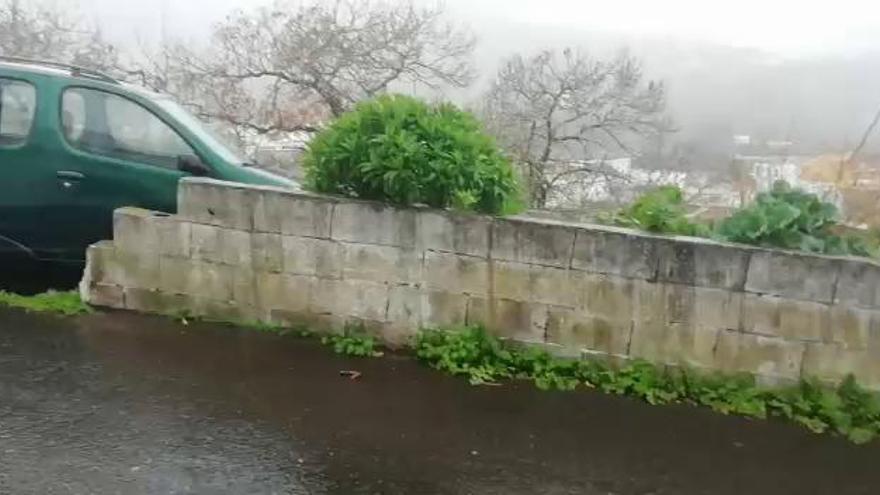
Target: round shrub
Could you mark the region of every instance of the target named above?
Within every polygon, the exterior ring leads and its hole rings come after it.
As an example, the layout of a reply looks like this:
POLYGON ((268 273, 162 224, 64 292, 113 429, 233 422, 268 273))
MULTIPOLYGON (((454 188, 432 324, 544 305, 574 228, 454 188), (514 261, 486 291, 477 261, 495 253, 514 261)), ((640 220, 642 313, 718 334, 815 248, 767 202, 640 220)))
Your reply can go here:
POLYGON ((339 118, 310 143, 304 161, 308 186, 314 191, 356 198, 383 201, 401 205, 425 204, 437 208, 451 207, 495 214, 505 212, 518 198, 518 187, 512 167, 473 115, 450 104, 429 105, 413 98, 402 96, 385 96, 359 104, 355 109, 339 118))

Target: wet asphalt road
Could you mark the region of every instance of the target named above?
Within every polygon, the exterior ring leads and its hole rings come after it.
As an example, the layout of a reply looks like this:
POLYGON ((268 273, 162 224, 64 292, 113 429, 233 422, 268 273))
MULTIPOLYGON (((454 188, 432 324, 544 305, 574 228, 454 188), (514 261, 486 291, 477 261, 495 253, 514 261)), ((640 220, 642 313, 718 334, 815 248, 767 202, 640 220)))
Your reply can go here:
POLYGON ((789 425, 732 418, 684 406, 651 407, 635 401, 589 392, 547 394, 522 383, 495 387, 476 387, 432 371, 399 354, 371 360, 344 359, 311 341, 240 332, 217 326, 194 324, 186 326, 164 319, 115 312, 74 319, 29 315, 0 308, 0 494, 324 494, 714 494, 875 494, 880 492, 880 445, 855 446, 834 438, 815 436, 789 425), (358 370, 364 375, 357 382, 339 376, 339 370, 358 370))

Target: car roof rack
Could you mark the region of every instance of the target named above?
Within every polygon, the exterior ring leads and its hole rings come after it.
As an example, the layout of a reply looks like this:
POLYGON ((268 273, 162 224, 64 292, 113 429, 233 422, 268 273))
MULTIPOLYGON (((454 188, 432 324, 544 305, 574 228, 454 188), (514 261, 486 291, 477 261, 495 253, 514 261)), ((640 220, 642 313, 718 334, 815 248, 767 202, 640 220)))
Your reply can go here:
POLYGON ((102 72, 95 70, 86 68, 72 64, 13 56, 0 55, 0 62, 5 62, 41 66, 68 71, 72 77, 84 77, 114 84, 121 84, 118 80, 102 72))

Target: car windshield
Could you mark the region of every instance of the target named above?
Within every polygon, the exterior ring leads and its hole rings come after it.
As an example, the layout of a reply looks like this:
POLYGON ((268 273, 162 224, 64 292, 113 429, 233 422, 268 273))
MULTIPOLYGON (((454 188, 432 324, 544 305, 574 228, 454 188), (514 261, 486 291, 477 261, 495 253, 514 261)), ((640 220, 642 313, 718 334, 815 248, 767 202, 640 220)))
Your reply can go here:
POLYGON ((155 101, 159 106, 177 120, 188 128, 200 138, 204 142, 208 145, 226 161, 234 164, 243 165, 247 161, 244 157, 244 153, 225 139, 203 122, 193 115, 183 107, 170 98, 160 98, 155 101))

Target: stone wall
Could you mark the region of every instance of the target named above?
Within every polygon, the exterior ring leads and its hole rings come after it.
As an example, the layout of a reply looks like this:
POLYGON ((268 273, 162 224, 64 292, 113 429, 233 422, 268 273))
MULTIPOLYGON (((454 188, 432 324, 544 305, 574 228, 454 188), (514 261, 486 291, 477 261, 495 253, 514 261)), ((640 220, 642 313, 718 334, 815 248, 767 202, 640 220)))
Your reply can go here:
POLYGON ((853 372, 866 385, 880 389, 880 265, 860 260, 816 256, 727 245, 699 239, 652 236, 629 230, 513 217, 500 219, 425 209, 399 209, 385 205, 197 179, 183 180, 179 193, 179 215, 171 216, 135 209, 118 209, 114 219, 114 241, 91 246, 81 292, 94 305, 168 314, 181 312, 233 321, 267 321, 287 325, 304 323, 337 328, 346 323, 362 323, 391 342, 402 342, 420 328, 483 323, 499 336, 540 344, 560 354, 577 357, 587 355, 645 359, 657 363, 757 374, 767 382, 786 382, 808 375, 834 382, 853 372))

